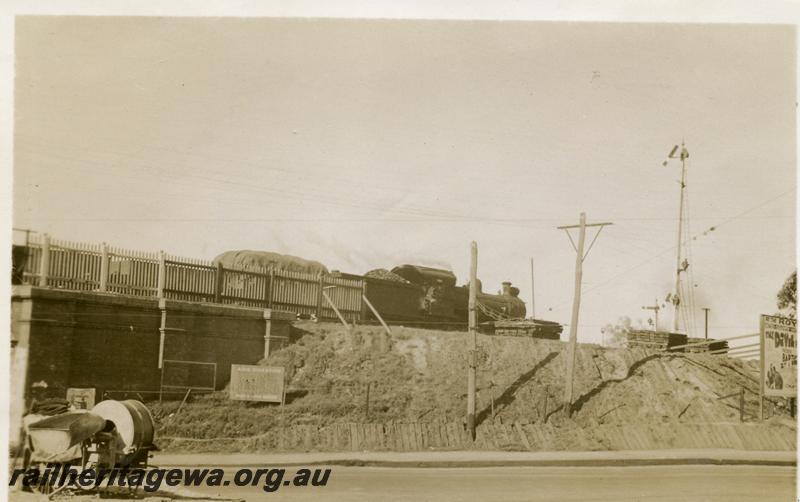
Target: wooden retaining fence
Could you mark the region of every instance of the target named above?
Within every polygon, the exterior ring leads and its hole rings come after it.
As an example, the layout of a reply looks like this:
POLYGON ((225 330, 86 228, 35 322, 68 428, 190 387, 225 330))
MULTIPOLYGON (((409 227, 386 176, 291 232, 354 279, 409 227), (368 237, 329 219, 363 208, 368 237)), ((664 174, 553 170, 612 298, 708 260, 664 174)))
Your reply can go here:
POLYGON ((229 268, 203 260, 167 255, 163 252, 148 252, 128 250, 106 245, 88 244, 52 239, 49 235, 29 234, 25 247, 27 251, 22 276, 24 283, 47 287, 84 291, 95 291, 145 297, 167 298, 187 301, 229 304, 257 308, 271 308, 316 316, 321 319, 336 319, 335 313, 322 299, 322 288, 336 286, 326 291, 348 322, 360 320, 363 308, 361 299, 365 288, 364 280, 353 276, 341 277, 329 274, 313 274, 268 268, 252 269, 229 268))
POLYGON ((463 424, 454 422, 435 421, 424 423, 339 423, 321 427, 313 425, 296 425, 274 428, 267 433, 256 436, 237 438, 198 439, 169 437, 159 437, 166 447, 175 451, 187 446, 197 451, 199 442, 211 450, 222 447, 237 451, 409 451, 440 450, 552 451, 651 450, 669 448, 728 448, 750 450, 795 450, 795 432, 785 426, 770 424, 707 423, 669 423, 628 425, 624 426, 601 424, 591 428, 570 428, 538 423, 483 423, 477 427, 475 442, 471 440, 463 424))

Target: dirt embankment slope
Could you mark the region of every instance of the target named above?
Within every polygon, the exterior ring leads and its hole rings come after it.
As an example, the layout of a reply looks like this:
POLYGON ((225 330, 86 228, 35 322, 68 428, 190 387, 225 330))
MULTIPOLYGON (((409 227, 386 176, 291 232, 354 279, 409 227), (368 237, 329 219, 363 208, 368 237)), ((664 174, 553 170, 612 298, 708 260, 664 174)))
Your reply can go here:
MULTIPOLYGON (((758 383, 751 367, 737 359, 699 354, 662 354, 642 349, 609 349, 590 344, 577 346, 573 412, 569 418, 560 410, 564 392, 565 343, 517 337, 479 335, 478 420, 487 439, 477 447, 511 449, 516 441, 520 449, 605 449, 689 446, 695 443, 692 434, 715 438, 707 446, 777 449, 792 448, 796 428, 779 400, 767 404, 768 423, 756 425, 758 383), (721 398, 745 390, 745 407, 749 424, 739 425, 739 397, 721 398), (703 431, 688 432, 682 440, 679 433, 683 426, 704 427, 703 431), (765 439, 745 444, 743 438, 762 433, 765 439), (619 434, 641 435, 641 441, 618 438, 619 434), (724 425, 727 432, 714 432, 724 425), (724 440, 733 433, 737 439, 724 440)), ((358 327, 349 335, 337 324, 298 323, 295 343, 273 354, 261 364, 286 366, 289 383, 286 407, 229 401, 224 391, 186 404, 178 414, 170 417, 179 403, 155 405, 162 445, 171 450, 211 448, 241 451, 276 448, 291 449, 281 438, 263 439, 284 427, 306 427, 303 449, 316 449, 319 430, 341 424, 374 423, 381 438, 358 444, 393 449, 387 424, 462 423, 466 407, 467 333, 394 327, 390 337, 378 327, 358 327)), ((402 442, 405 448, 454 444, 443 429, 417 433, 437 440, 402 442)), ((337 449, 337 438, 327 440, 325 449, 337 449)))

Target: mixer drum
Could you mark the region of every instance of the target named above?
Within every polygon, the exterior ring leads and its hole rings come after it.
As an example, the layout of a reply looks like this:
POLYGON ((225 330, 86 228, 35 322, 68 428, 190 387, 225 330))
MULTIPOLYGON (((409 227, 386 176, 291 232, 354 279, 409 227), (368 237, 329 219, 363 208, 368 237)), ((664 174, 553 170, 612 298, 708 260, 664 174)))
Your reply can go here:
POLYGON ((90 412, 114 423, 117 429, 118 437, 122 442, 126 451, 138 450, 153 444, 154 434, 154 420, 149 410, 142 402, 135 400, 118 401, 114 400, 105 400, 96 405, 90 412))

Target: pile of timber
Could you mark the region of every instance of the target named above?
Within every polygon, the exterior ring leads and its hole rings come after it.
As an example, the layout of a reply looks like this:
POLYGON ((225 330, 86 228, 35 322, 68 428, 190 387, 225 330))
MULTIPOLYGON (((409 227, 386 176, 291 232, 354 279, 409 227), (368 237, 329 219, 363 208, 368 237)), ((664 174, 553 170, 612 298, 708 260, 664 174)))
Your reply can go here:
POLYGON ((540 339, 559 340, 564 327, 556 322, 534 319, 526 319, 524 320, 497 320, 481 326, 482 331, 502 336, 522 336, 540 339))
POLYGON ((687 347, 683 350, 690 353, 701 353, 715 351, 725 351, 721 353, 725 353, 729 349, 727 340, 706 340, 703 338, 688 338, 687 344, 703 342, 707 341, 711 343, 703 345, 699 345, 687 347))
POLYGON ((632 330, 627 333, 627 347, 632 348, 637 347, 655 350, 664 350, 671 347, 686 344, 688 339, 687 335, 676 333, 651 331, 645 330, 632 330))

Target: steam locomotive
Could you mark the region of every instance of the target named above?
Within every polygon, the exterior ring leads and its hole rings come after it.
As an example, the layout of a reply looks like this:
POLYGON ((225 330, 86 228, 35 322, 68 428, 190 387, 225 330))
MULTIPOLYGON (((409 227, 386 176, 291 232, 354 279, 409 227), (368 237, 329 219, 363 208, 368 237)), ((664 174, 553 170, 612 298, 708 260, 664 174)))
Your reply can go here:
MULTIPOLYGON (((469 285, 457 286, 455 274, 447 270, 416 265, 404 264, 392 269, 389 279, 366 275, 366 296, 386 322, 433 327, 463 327, 468 318, 469 285)), ((558 339, 562 329, 559 323, 539 320, 525 320, 526 312, 525 304, 519 297, 519 289, 512 286, 510 282, 503 282, 501 294, 490 294, 482 292, 482 285, 478 279, 476 301, 477 320, 483 331, 500 334, 533 336, 545 338, 558 339)), ((367 320, 376 320, 371 311, 366 313, 367 320)))

